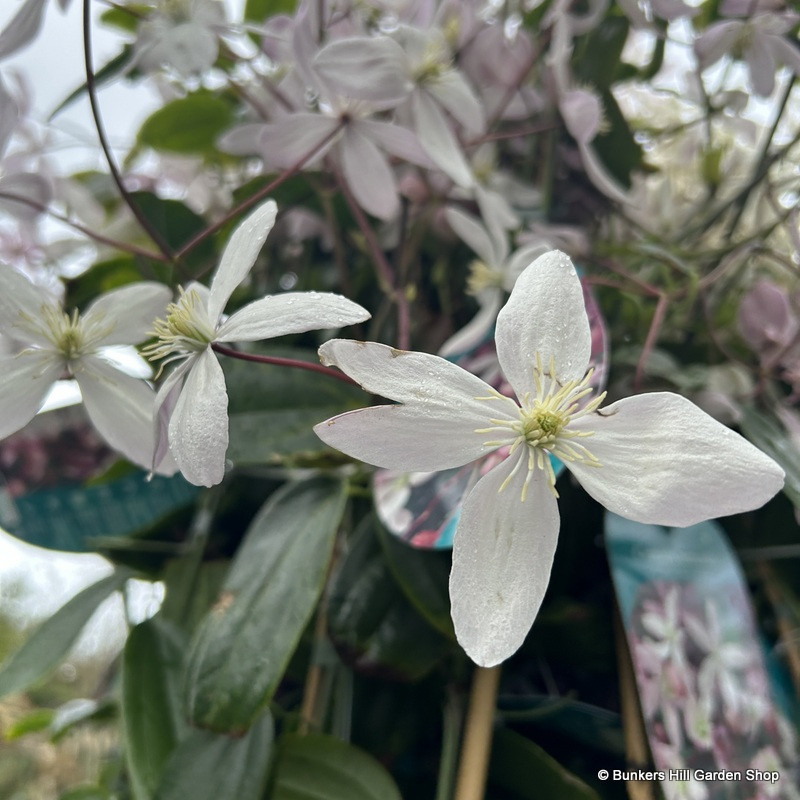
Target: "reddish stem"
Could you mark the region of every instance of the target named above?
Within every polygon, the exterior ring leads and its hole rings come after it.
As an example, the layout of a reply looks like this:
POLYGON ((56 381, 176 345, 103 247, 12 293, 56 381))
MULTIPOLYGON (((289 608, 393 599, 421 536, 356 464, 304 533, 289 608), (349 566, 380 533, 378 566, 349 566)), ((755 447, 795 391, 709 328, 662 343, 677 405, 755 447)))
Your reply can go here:
POLYGON ((357 382, 342 372, 316 363, 289 358, 242 352, 218 343, 213 343, 211 346, 214 351, 227 356, 253 362, 304 369, 320 373, 353 385, 359 385, 357 382))

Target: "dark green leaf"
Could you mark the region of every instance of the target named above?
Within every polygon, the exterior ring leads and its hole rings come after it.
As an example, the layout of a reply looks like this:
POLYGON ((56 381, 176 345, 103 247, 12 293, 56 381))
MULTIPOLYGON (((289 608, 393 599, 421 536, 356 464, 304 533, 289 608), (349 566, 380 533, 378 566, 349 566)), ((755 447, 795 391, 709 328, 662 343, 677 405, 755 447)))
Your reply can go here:
POLYGON ((113 26, 121 30, 131 33, 137 30, 141 17, 152 11, 152 7, 144 4, 129 3, 124 6, 110 8, 102 12, 100 16, 101 21, 109 26, 113 26))
MULTIPOLYGON (((120 53, 115 57, 109 61, 99 70, 95 74, 95 83, 98 88, 113 79, 127 67, 131 60, 133 55, 133 49, 132 45, 125 45, 120 53)), ((87 90, 87 85, 84 81, 84 83, 68 95, 66 99, 62 101, 50 115, 49 120, 51 120, 83 95, 87 90)))
POLYGON ((609 126, 608 130, 598 135, 593 142, 593 147, 611 174, 627 188, 631 185, 631 173, 642 165, 643 152, 641 147, 636 141, 611 91, 604 90, 601 96, 607 122, 609 126))
POLYGON ((327 570, 337 529, 344 510, 346 495, 344 485, 338 481, 317 478, 303 483, 288 485, 272 496, 251 524, 234 560, 218 601, 204 619, 193 639, 186 674, 186 694, 190 717, 195 724, 215 730, 238 731, 246 729, 271 698, 318 600, 327 570))
POLYGON ((180 708, 179 683, 185 643, 176 629, 158 616, 133 627, 127 640, 122 661, 122 704, 126 746, 125 750, 134 797, 138 800, 149 800, 159 785, 165 763, 181 737, 185 727, 180 708))
POLYGON ((215 152, 216 139, 233 123, 233 108, 229 102, 207 91, 200 91, 185 97, 172 101, 155 112, 146 119, 138 133, 138 144, 151 147, 155 150, 185 154, 206 154, 215 152))
POLYGON ((9 658, 0 669, 0 697, 27 688, 49 674, 67 654, 83 628, 103 601, 113 592, 121 588, 130 575, 127 571, 118 571, 86 588, 65 604, 51 617, 41 624, 20 649, 9 658))
MULTIPOLYGON (((313 432, 313 426, 329 417, 364 404, 364 394, 360 389, 307 370, 271 365, 256 365, 230 358, 223 360, 230 400, 229 415, 230 442, 228 456, 235 464, 244 466, 271 463, 291 455, 312 455, 330 451, 313 432)), ((318 364, 316 353, 307 350, 283 348, 271 348, 258 351, 318 364)))
POLYGON ((259 22, 277 14, 293 14, 296 8, 297 0, 247 0, 244 15, 245 20, 259 22))
POLYGON ((368 522, 357 532, 333 584, 328 607, 329 634, 341 654, 359 670, 391 675, 396 678, 415 680, 425 675, 442 657, 449 648, 448 642, 416 612, 393 578, 372 528, 368 522))
POLYGON ((101 787, 95 786, 81 786, 69 790, 60 795, 59 800, 112 800, 113 796, 109 791, 101 787))
POLYGON ((382 526, 378 526, 379 539, 390 571, 416 610, 435 628, 447 637, 454 639, 454 634, 450 612, 448 586, 451 563, 451 556, 449 551, 426 550, 413 547, 393 536, 382 526))
POLYGON ((381 765, 364 751, 332 737, 320 735, 297 736, 288 734, 280 739, 275 767, 276 773, 273 791, 269 796, 269 800, 364 800, 402 800, 400 793, 391 777, 381 765))
POLYGON ((261 800, 267 777, 273 740, 273 724, 271 715, 267 712, 240 738, 195 729, 174 751, 166 766, 161 784, 154 796, 154 800, 252 800, 261 800))
POLYGON ((786 475, 783 491, 796 507, 800 509, 800 452, 778 420, 772 415, 752 407, 744 407, 742 411, 742 417, 740 422, 742 433, 755 445, 776 461, 783 469, 786 475))
POLYGON ((542 798, 557 798, 561 800, 601 800, 596 792, 564 767, 533 742, 518 734, 506 729, 500 729, 495 732, 493 740, 490 767, 490 782, 511 792, 523 800, 538 800, 542 798))
POLYGON ((192 632, 219 595, 221 587, 231 564, 223 560, 205 561, 198 564, 193 551, 179 558, 170 560, 166 565, 162 574, 162 579, 166 587, 166 596, 161 609, 163 616, 185 630, 192 632))
POLYGON ((619 70, 623 64, 621 56, 628 35, 630 24, 624 15, 615 16, 609 15, 580 42, 575 51, 574 66, 575 77, 580 82, 589 84, 599 89, 608 89, 617 79, 619 70))

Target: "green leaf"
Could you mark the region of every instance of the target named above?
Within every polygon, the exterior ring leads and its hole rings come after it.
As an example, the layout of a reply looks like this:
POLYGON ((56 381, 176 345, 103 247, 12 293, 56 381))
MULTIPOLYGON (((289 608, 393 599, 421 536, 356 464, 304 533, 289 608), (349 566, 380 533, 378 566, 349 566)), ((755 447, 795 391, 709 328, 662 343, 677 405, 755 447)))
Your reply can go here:
POLYGON ((416 610, 435 628, 450 639, 455 640, 451 616, 448 585, 451 565, 451 555, 449 551, 426 550, 413 547, 389 533, 383 526, 379 524, 378 529, 379 539, 390 571, 416 610))
POLYGON ((206 91, 201 91, 170 102, 149 116, 142 125, 138 135, 138 143, 162 151, 185 154, 207 154, 216 152, 216 142, 219 137, 234 121, 233 108, 230 103, 216 95, 206 91))
POLYGON ((362 750, 332 737, 320 735, 286 735, 279 742, 275 770, 275 783, 268 800, 366 800, 402 800, 400 793, 389 773, 373 758, 362 750))
MULTIPOLYGON (((114 78, 125 69, 130 62, 133 56, 133 45, 124 45, 122 50, 119 54, 109 61, 99 70, 95 74, 95 83, 98 88, 114 78)), ((50 115, 48 121, 53 121, 51 120, 83 95, 87 90, 87 85, 85 82, 68 95, 55 109, 50 115)))
POLYGON ((56 667, 67 654, 83 628, 103 601, 113 592, 121 588, 130 575, 129 571, 118 571, 83 590, 63 606, 51 617, 42 623, 19 650, 10 657, 0 669, 0 697, 27 688, 46 676, 56 667))
POLYGON ((280 681, 320 595, 331 555, 335 535, 345 507, 346 494, 344 483, 323 478, 317 478, 301 483, 287 485, 273 495, 253 520, 238 551, 218 601, 207 615, 193 638, 186 673, 186 695, 190 718, 195 724, 215 730, 238 731, 246 729, 271 698, 280 681))
POLYGON ((277 14, 293 14, 297 5, 297 0, 247 0, 245 7, 244 19, 248 21, 254 21, 259 22, 277 14))
POLYGON ((134 627, 127 638, 122 661, 122 706, 126 745, 125 750, 133 794, 136 800, 146 800, 151 797, 158 786, 167 760, 185 729, 180 706, 179 683, 185 643, 176 628, 157 616, 134 627))
POLYGON ((113 796, 109 791, 101 787, 95 786, 80 786, 69 790, 60 795, 59 800, 112 800, 113 796))
POLYGON ((261 800, 266 783, 273 740, 273 723, 271 715, 267 712, 243 736, 236 738, 208 731, 194 730, 176 748, 166 766, 161 784, 154 796, 155 800, 261 800))
MULTIPOLYGON (((307 370, 273 365, 255 365, 228 357, 223 362, 230 399, 229 412, 229 441, 228 457, 238 466, 247 466, 278 462, 286 456, 302 454, 309 457, 330 451, 313 432, 313 426, 330 417, 364 404, 364 393, 357 388, 307 370)), ((319 359, 313 351, 295 348, 268 348, 258 352, 317 363, 319 359)))
POLYGON ((342 655, 359 670, 415 681, 428 673, 449 649, 449 643, 416 612, 392 576, 369 519, 357 532, 332 585, 328 608, 329 635, 342 655))
POLYGON ((101 21, 106 24, 127 32, 132 33, 136 31, 141 18, 152 11, 152 7, 144 4, 132 3, 128 3, 123 7, 121 6, 107 9, 100 14, 101 21))
POLYGON ((507 729, 499 729, 494 734, 489 772, 491 782, 499 787, 512 792, 522 800, 538 800, 542 798, 557 798, 561 800, 601 800, 596 792, 529 739, 507 729))
POLYGON ((747 439, 777 462, 783 469, 786 475, 783 491, 795 506, 800 509, 800 452, 778 420, 772 415, 758 410, 750 405, 742 409, 740 424, 742 432, 747 439))
POLYGON ((616 16, 609 15, 576 46, 574 62, 574 73, 578 82, 587 83, 599 89, 608 89, 617 80, 619 71, 624 65, 621 55, 628 36, 630 25, 626 17, 622 15, 616 16))
POLYGON ((641 147, 636 141, 620 108, 611 90, 604 90, 601 94, 605 115, 609 126, 608 130, 598 135, 593 142, 593 146, 600 158, 613 176, 626 187, 631 187, 631 173, 640 168, 643 160, 643 151, 641 147))
POLYGON ((55 715, 54 709, 40 708, 32 711, 10 725, 5 731, 4 736, 6 741, 11 741, 31 733, 40 732, 49 728, 55 715))

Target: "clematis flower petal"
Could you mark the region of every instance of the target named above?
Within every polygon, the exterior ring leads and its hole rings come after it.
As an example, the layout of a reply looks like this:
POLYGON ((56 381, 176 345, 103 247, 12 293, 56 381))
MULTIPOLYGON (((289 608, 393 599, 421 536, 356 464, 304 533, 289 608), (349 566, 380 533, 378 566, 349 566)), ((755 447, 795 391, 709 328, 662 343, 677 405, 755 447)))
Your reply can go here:
POLYGON ((533 369, 539 353, 546 371, 553 357, 558 379, 563 382, 581 378, 585 374, 591 353, 591 337, 581 284, 570 259, 559 251, 552 251, 541 256, 520 276, 508 301, 498 315, 496 334, 497 353, 503 372, 519 398, 536 391, 533 369))
POLYGON ((501 289, 488 289, 481 293, 480 300, 481 304, 478 312, 469 323, 447 340, 439 350, 439 355, 443 357, 456 357, 464 354, 474 349, 484 341, 495 322, 497 314, 502 304, 503 295, 501 289))
POLYGON ((84 405, 93 425, 108 443, 132 462, 147 468, 151 466, 154 448, 152 415, 155 394, 144 381, 126 375, 95 356, 83 356, 75 370, 75 377, 80 387, 84 405))
POLYGON ((316 150, 317 154, 306 162, 306 167, 316 163, 332 145, 335 137, 328 139, 340 125, 340 121, 336 118, 313 113, 295 113, 263 126, 259 138, 259 153, 268 165, 279 168, 289 168, 316 150))
POLYGON ((472 134, 477 134, 483 131, 486 123, 483 106, 461 73, 451 69, 426 83, 426 88, 451 115, 472 134))
POLYGON ((594 430, 594 435, 582 440, 603 466, 595 468, 579 462, 566 464, 589 494, 611 511, 638 522, 683 527, 708 519, 710 515, 723 516, 758 508, 771 498, 783 485, 784 473, 776 463, 740 436, 706 414, 685 398, 675 394, 659 392, 625 398, 589 416, 576 420, 571 427, 576 430, 594 430))
POLYGON ((48 293, 37 287, 24 275, 14 268, 4 265, 0 265, 0 332, 12 334, 10 328, 18 323, 22 314, 35 319, 39 317, 43 304, 56 302, 48 293))
POLYGON ((277 215, 277 205, 273 200, 269 200, 259 206, 246 217, 233 232, 223 253, 218 268, 213 277, 209 288, 208 313, 213 325, 223 310, 234 289, 242 282, 251 269, 273 226, 277 215))
POLYGON ((0 34, 0 58, 6 58, 19 50, 34 39, 42 26, 44 10, 47 0, 27 0, 19 9, 15 15, 0 34))
POLYGON ((463 154, 462 148, 442 111, 427 92, 418 89, 412 95, 412 106, 415 122, 415 128, 423 147, 435 164, 458 185, 465 188, 473 185, 475 180, 463 154))
POLYGON ((325 45, 314 58, 313 67, 317 78, 328 94, 334 96, 342 95, 351 98, 370 102, 378 108, 391 108, 403 100, 410 91, 411 84, 404 72, 405 55, 400 45, 388 36, 355 36, 335 40, 325 45))
POLYGON ((250 303, 235 313, 219 327, 215 340, 221 342, 252 341, 325 328, 338 328, 364 321, 370 317, 369 313, 359 305, 342 296, 330 293, 306 292, 296 292, 266 297, 250 303))
POLYGON ((543 471, 534 471, 524 501, 520 500, 528 470, 519 460, 527 460, 527 452, 522 448, 518 455, 511 456, 484 476, 471 491, 464 504, 454 543, 452 571, 450 577, 451 612, 458 641, 470 657, 480 666, 492 666, 505 660, 519 648, 533 623, 548 585, 557 542, 560 523, 557 504, 543 471), (518 465, 517 470, 499 496, 500 488, 518 465))
POLYGON ((175 367, 167 376, 157 392, 154 402, 153 415, 155 438, 152 471, 156 471, 156 467, 167 458, 169 451, 169 424, 187 373, 191 368, 198 355, 193 355, 175 367))
POLYGON ((104 345, 136 344, 148 337, 156 318, 163 315, 172 295, 171 290, 163 284, 155 282, 137 282, 108 292, 102 295, 89 306, 83 316, 84 322, 88 329, 109 330, 97 343, 104 345))
POLYGON ((222 481, 225 469, 225 456, 228 444, 228 401, 223 372, 213 352, 209 348, 199 355, 188 372, 184 385, 171 417, 169 428, 169 441, 171 450, 180 469, 187 480, 196 485, 212 486, 222 481))
POLYGON ((29 352, 15 356, 0 356, 0 374, 3 378, 0 382, 0 439, 5 438, 25 426, 38 412, 51 386, 59 377, 63 368, 62 362, 53 353, 43 352, 29 352))
POLYGON ((318 437, 328 445, 366 463, 381 467, 413 472, 428 472, 462 466, 486 454, 491 449, 484 446, 485 434, 465 433, 473 423, 468 416, 441 408, 422 411, 419 404, 407 405, 382 405, 351 411, 320 423, 313 428, 318 437))
POLYGON ((445 209, 445 216, 448 222, 455 232, 483 261, 487 266, 499 268, 508 257, 508 248, 507 237, 502 229, 498 229, 498 235, 493 237, 486 230, 475 218, 453 207, 445 209))
POLYGON ((402 403, 416 404, 418 413, 423 416, 436 410, 441 410, 461 419, 463 427, 485 427, 489 416, 508 416, 502 407, 491 406, 476 398, 489 396, 493 391, 484 381, 443 358, 425 353, 398 350, 382 344, 333 338, 319 348, 320 359, 326 366, 337 366, 369 392, 402 403))
POLYGON ((774 36, 766 35, 760 31, 754 30, 751 35, 749 46, 744 54, 748 64, 753 90, 762 97, 769 97, 773 92, 775 85, 775 74, 776 66, 772 46, 775 40, 774 36))
POLYGON ((343 135, 339 147, 339 151, 344 177, 359 204, 372 215, 384 220, 390 220, 399 213, 399 202, 395 179, 388 161, 374 143, 353 126, 348 126, 343 135))

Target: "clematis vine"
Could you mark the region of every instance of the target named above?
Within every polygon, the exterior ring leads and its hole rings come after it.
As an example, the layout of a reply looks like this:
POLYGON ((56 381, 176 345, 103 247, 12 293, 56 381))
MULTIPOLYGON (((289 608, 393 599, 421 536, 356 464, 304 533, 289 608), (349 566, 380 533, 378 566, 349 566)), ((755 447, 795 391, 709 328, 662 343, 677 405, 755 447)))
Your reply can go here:
POLYGON ((632 396, 602 408, 603 394, 591 398, 589 363, 591 336, 580 281, 569 258, 556 250, 540 256, 522 273, 498 317, 495 336, 498 360, 517 399, 504 396, 480 379, 438 356, 398 350, 376 343, 332 339, 319 349, 323 364, 337 366, 366 389, 396 402, 341 414, 314 427, 321 440, 351 456, 380 467, 416 471, 440 470, 464 465, 498 449, 509 455, 482 477, 466 497, 455 536, 450 581, 451 612, 458 641, 477 664, 487 667, 501 662, 518 650, 536 617, 548 584, 559 532, 557 494, 551 456, 561 459, 591 496, 617 514, 639 522, 684 527, 703 520, 757 508, 775 494, 783 485, 783 471, 772 459, 679 395, 663 392, 632 396))
POLYGON ((156 321, 153 334, 158 340, 143 351, 152 359, 165 359, 164 364, 181 361, 166 378, 156 397, 156 464, 169 449, 185 478, 197 485, 211 486, 220 482, 224 476, 228 434, 227 394, 223 371, 211 346, 216 343, 255 341, 318 329, 337 328, 366 320, 370 315, 363 308, 339 295, 315 292, 298 292, 264 297, 245 306, 227 318, 223 318, 223 310, 234 290, 248 275, 276 219, 277 205, 270 200, 258 207, 233 232, 209 287, 194 283, 181 290, 178 300, 168 306, 166 317, 156 321))
POLYGON ((153 459, 152 428, 154 393, 147 383, 120 370, 113 354, 121 346, 137 344, 147 338, 152 320, 164 311, 171 295, 167 286, 152 282, 137 282, 100 295, 83 313, 64 311, 55 298, 49 297, 20 273, 8 267, 0 267, 0 332, 23 346, 16 355, 0 356, 0 369, 3 379, 0 389, 0 440, 23 428, 38 412, 53 384, 63 376, 74 377, 79 385, 84 405, 91 422, 108 444, 136 464, 149 467, 153 459))

